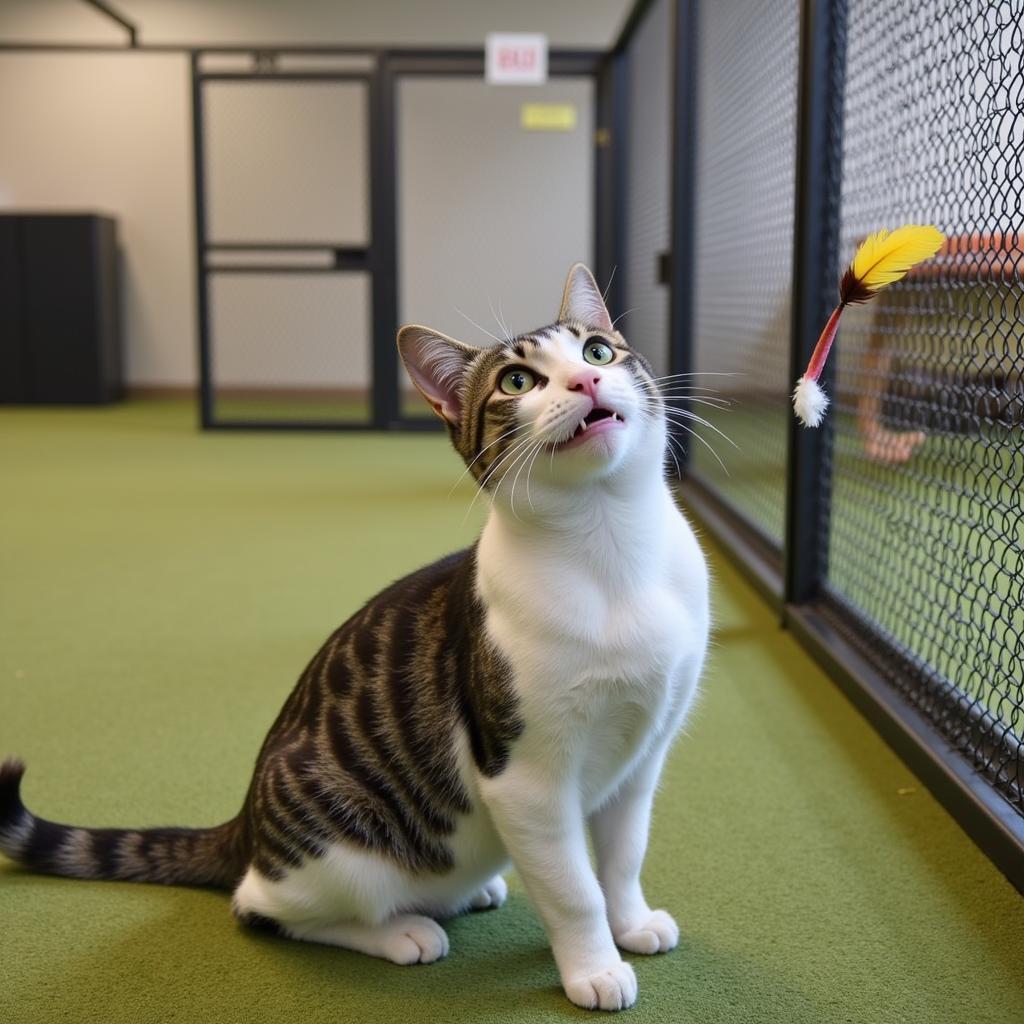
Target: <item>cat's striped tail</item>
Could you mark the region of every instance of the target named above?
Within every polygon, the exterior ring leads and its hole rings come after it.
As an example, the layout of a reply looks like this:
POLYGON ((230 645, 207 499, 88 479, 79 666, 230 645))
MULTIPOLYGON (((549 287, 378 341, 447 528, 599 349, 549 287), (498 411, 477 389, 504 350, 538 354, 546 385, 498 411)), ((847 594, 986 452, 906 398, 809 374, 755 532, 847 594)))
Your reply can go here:
POLYGON ((20 784, 26 767, 20 760, 9 758, 0 765, 0 852, 28 868, 45 873, 83 879, 136 881, 178 885, 231 887, 243 876, 247 862, 246 845, 240 818, 216 827, 199 829, 165 828, 136 830, 104 828, 82 828, 53 823, 36 817, 21 803, 20 784))

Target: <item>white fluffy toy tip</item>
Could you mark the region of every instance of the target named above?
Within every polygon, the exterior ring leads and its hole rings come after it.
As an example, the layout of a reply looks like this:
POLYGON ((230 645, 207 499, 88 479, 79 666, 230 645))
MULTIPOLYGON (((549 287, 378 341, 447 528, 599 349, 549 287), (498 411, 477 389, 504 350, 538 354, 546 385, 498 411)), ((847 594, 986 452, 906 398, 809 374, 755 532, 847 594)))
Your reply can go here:
POLYGON ((813 428, 819 426, 829 405, 829 398, 815 380, 804 376, 799 379, 793 395, 793 404, 796 415, 804 425, 813 428))

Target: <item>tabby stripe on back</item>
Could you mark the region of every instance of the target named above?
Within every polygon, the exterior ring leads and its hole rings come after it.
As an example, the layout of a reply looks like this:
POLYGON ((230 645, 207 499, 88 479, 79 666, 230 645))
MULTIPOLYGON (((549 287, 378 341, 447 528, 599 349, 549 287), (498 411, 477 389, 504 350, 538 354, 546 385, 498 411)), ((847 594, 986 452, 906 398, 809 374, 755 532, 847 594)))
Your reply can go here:
POLYGON ((419 828, 407 803, 384 778, 378 766, 372 763, 373 753, 348 727, 349 713, 335 708, 331 715, 327 734, 339 767, 347 775, 346 788, 355 787, 353 801, 363 809, 359 817, 361 836, 351 836, 376 849, 390 849, 397 858, 411 866, 429 857, 419 836, 419 828))
POLYGON ((187 884, 234 885, 250 863, 269 879, 279 880, 310 858, 320 858, 332 844, 350 842, 388 858, 410 870, 443 873, 454 867, 450 838, 472 805, 458 764, 459 736, 464 729, 477 768, 488 776, 499 773, 507 762, 509 746, 522 731, 508 667, 487 640, 483 609, 475 592, 476 552, 473 548, 442 560, 389 587, 331 635, 305 669, 260 750, 253 778, 240 816, 215 829, 76 829, 35 818, 20 804, 19 787, 23 766, 11 761, 0 768, 0 839, 5 849, 36 869, 73 876, 187 884))

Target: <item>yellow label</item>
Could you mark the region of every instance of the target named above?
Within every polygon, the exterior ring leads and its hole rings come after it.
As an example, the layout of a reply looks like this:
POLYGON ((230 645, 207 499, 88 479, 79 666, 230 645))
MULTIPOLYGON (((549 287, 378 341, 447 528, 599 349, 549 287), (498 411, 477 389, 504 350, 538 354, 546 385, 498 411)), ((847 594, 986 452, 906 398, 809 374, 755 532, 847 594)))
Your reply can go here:
POLYGON ((522 105, 521 109, 520 124, 522 129, 534 131, 573 131, 577 124, 577 107, 572 104, 558 104, 531 103, 522 105))

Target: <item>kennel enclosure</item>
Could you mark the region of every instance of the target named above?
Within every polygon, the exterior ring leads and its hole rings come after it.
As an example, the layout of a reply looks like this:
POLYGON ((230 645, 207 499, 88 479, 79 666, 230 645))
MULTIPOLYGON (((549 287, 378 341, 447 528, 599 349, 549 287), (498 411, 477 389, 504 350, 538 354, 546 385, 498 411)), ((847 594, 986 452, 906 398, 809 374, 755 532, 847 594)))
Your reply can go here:
MULTIPOLYGON (((735 557, 792 630, 1007 876, 1024 890, 1024 516, 1019 489, 1024 477, 1024 70, 1020 40, 1024 0, 640 0, 608 52, 552 51, 551 78, 578 87, 582 148, 564 151, 582 177, 575 258, 591 259, 626 335, 665 373, 692 386, 672 391, 675 471, 686 505, 735 557), (834 302, 839 271, 867 232, 908 222, 934 223, 949 237, 945 250, 867 307, 846 312, 825 387, 834 402, 823 428, 805 431, 793 418, 788 395, 834 302)), ((215 49, 159 48, 189 56, 191 69, 201 422, 206 428, 438 429, 407 406, 393 341, 412 264, 402 261, 402 206, 415 191, 402 166, 403 118, 427 83, 471 83, 483 77, 483 50, 219 46, 215 49), (247 357, 258 347, 280 370, 276 402, 266 402, 266 379, 246 378, 247 357), (309 167, 297 160, 319 137, 325 150, 309 167), (284 155, 271 143, 283 131, 291 142, 284 155)), ((124 21, 126 53, 148 49, 124 21)))

